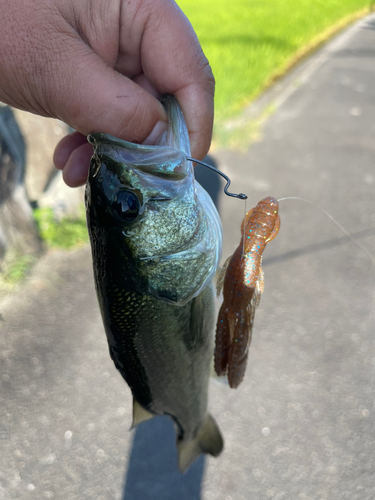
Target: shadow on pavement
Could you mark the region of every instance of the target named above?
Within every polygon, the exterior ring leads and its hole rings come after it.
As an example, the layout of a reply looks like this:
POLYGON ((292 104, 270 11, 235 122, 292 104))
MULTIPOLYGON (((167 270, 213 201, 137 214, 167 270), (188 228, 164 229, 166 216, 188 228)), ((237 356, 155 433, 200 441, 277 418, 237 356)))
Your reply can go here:
MULTIPOLYGON (((263 267, 273 264, 293 259, 300 256, 313 253, 335 247, 350 242, 354 244, 361 238, 365 238, 374 235, 374 228, 363 230, 356 233, 352 233, 350 237, 345 235, 345 236, 335 238, 328 241, 309 245, 305 247, 287 252, 286 253, 274 256, 275 257, 266 258, 263 263, 263 267)), ((368 253, 363 248, 359 247, 358 251, 362 251, 368 253)))
POLYGON ((375 49, 362 49, 358 50, 354 49, 344 49, 336 52, 333 57, 336 58, 346 58, 351 57, 357 59, 361 57, 367 58, 371 58, 375 57, 375 49))
MULTIPOLYGON (((198 164, 197 164, 194 169, 195 178, 208 193, 211 197, 217 209, 219 209, 218 204, 220 192, 223 188, 221 186, 220 175, 207 168, 198 164)), ((216 168, 217 170, 218 166, 214 159, 208 155, 204 159, 203 161, 216 168)))
POLYGON ((155 417, 151 420, 140 424, 136 429, 125 479, 124 491, 122 500, 149 500, 153 499, 174 500, 201 500, 201 484, 204 472, 205 461, 203 455, 191 466, 185 474, 181 474, 177 468, 177 454, 175 441, 176 437, 173 422, 167 417, 155 417))
MULTIPOLYGON (((375 21, 373 20, 369 20, 363 27, 363 29, 375 30, 375 21)), ((375 1, 372 0, 371 5, 373 6, 375 5, 375 1)))

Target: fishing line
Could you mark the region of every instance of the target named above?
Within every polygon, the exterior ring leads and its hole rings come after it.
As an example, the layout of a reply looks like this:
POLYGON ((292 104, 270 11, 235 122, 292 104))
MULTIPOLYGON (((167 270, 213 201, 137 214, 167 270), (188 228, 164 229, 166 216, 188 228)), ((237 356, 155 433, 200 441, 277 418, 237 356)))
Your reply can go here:
MULTIPOLYGON (((243 224, 243 243, 242 258, 244 257, 245 251, 245 224, 243 224)), ((245 199, 244 208, 244 222, 246 217, 247 211, 247 199, 245 199)))
POLYGON ((247 199, 247 195, 240 193, 239 194, 231 193, 228 190, 229 185, 230 187, 231 181, 228 176, 227 176, 222 172, 215 167, 209 164, 193 158, 188 156, 187 155, 187 160, 197 163, 210 169, 221 176, 225 179, 226 179, 227 183, 224 188, 224 193, 228 196, 237 198, 242 200, 246 200, 247 199))
POLYGON ((363 246, 348 233, 330 214, 310 200, 305 199, 300 197, 296 197, 292 196, 293 197, 284 197, 277 200, 279 202, 287 200, 297 200, 305 202, 313 206, 318 209, 328 217, 350 240, 366 253, 366 254, 370 259, 374 266, 375 264, 375 259, 369 252, 366 247, 363 246))

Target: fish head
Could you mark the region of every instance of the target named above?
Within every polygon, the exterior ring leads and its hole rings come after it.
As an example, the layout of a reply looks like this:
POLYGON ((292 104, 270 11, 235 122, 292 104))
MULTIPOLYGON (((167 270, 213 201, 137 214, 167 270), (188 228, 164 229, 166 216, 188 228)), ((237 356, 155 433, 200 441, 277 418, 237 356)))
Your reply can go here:
POLYGON ((219 257, 217 247, 221 234, 217 226, 211 227, 210 211, 205 211, 200 198, 200 191, 195 184, 192 163, 186 159, 189 152, 188 134, 182 113, 175 100, 171 98, 166 102, 170 125, 157 146, 138 145, 101 133, 92 134, 87 138, 94 147, 86 189, 86 202, 89 231, 92 245, 96 244, 98 250, 96 254, 98 259, 111 259, 128 284, 141 293, 148 293, 162 300, 182 305, 200 292, 216 270, 219 257))

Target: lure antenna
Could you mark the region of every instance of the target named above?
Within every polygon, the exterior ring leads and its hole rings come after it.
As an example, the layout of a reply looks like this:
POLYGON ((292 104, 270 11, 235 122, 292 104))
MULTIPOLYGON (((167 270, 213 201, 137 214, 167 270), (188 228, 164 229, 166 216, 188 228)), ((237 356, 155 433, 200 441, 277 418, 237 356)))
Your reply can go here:
POLYGON ((246 200, 247 199, 247 195, 240 193, 239 194, 231 193, 228 190, 229 185, 230 187, 231 182, 229 178, 222 172, 216 168, 209 164, 193 158, 187 156, 187 159, 193 162, 197 163, 206 167, 210 169, 221 176, 225 179, 226 179, 227 183, 224 188, 224 193, 229 196, 237 198, 242 200, 246 200))

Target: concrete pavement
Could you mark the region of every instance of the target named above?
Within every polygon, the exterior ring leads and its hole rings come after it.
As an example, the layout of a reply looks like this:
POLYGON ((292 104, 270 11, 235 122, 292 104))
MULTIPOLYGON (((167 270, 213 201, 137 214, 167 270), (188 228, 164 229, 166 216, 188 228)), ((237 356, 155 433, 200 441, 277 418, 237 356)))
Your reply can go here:
MULTIPOLYGON (((239 390, 232 390, 213 379, 210 388, 210 408, 225 436, 226 449, 218 459, 200 458, 183 477, 177 472, 173 428, 168 419, 156 418, 131 432, 131 394, 110 360, 95 298, 88 247, 73 253, 53 252, 40 262, 31 281, 1 305, 0 344, 0 499, 113 500, 186 499, 193 500, 369 500, 375 498, 375 355, 374 310, 375 269, 373 260, 349 239, 318 208, 297 200, 281 201, 281 230, 264 255, 265 289, 256 317, 246 377, 239 390)), ((276 197, 297 196, 311 200, 335 218, 373 257, 375 253, 375 84, 375 16, 370 16, 348 29, 291 74, 268 98, 276 103, 276 109, 260 130, 260 139, 243 154, 218 149, 213 156, 219 167, 231 176, 233 191, 247 192, 250 207, 269 194, 276 197)), ((245 205, 220 193, 218 203, 225 230, 224 256, 231 254, 238 240, 245 205)))

